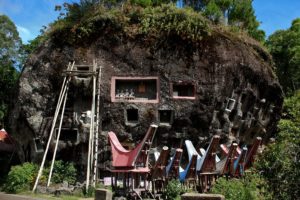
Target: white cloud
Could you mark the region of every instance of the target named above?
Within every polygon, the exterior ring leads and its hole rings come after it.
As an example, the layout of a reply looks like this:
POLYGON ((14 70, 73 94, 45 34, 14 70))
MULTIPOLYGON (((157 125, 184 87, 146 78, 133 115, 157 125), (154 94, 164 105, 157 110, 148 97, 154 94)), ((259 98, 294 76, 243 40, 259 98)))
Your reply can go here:
POLYGON ((33 35, 30 30, 26 28, 19 25, 16 25, 18 31, 21 38, 23 42, 23 43, 27 43, 28 41, 33 39, 34 36, 33 35))

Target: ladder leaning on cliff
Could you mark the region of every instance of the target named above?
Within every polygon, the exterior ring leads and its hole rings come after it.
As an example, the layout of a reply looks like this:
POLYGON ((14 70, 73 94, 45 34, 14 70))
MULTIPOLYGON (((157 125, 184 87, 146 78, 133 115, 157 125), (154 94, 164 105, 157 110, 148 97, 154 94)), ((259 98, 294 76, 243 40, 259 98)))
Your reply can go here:
MULTIPOLYGON (((93 82, 93 97, 91 107, 91 116, 95 116, 95 111, 96 81, 96 77, 97 63, 93 60, 92 71, 88 70, 88 71, 84 70, 84 71, 78 69, 83 65, 78 65, 75 66, 75 62, 68 64, 67 70, 64 71, 64 78, 59 97, 55 112, 49 137, 40 168, 33 188, 32 192, 35 192, 40 178, 42 174, 45 162, 49 148, 53 135, 57 119, 61 109, 61 112, 61 116, 56 141, 55 147, 54 151, 48 180, 47 187, 50 185, 53 168, 60 136, 61 129, 67 97, 69 85, 72 76, 92 76, 93 82), (61 107, 63 103, 62 110, 61 107), (74 68, 75 67, 75 71, 74 68)), ((93 150, 95 130, 94 127, 94 117, 91 117, 91 122, 89 140, 87 168, 86 190, 89 186, 90 179, 91 161, 94 157, 93 150)), ((97 148, 94 154, 97 156, 97 148)), ((97 169, 92 171, 97 173, 97 169)), ((97 142, 97 133, 96 135, 96 144, 97 142)), ((84 65, 85 66, 90 67, 90 65, 84 65)), ((95 176, 93 176, 93 177, 95 181, 95 176)), ((99 146, 95 145, 96 148, 99 146)), ((94 163, 94 167, 96 167, 95 165, 94 163)), ((99 115, 96 116, 99 117, 99 115)), ((94 161, 97 162, 97 160, 94 161)), ((101 76, 101 71, 100 75, 101 76)), ((97 111, 98 113, 98 108, 97 111)))

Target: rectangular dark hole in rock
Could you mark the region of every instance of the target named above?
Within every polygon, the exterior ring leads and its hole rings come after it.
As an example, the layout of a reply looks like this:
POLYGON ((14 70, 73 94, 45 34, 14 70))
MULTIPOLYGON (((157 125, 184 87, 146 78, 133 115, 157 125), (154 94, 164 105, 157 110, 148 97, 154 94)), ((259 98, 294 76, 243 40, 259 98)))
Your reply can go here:
POLYGON ((195 86, 192 84, 174 84, 173 87, 173 95, 174 97, 178 96, 179 97, 194 97, 195 95, 195 86))
POLYGON ((126 110, 127 116, 127 122, 132 123, 137 123, 138 121, 138 109, 128 109, 126 110))
POLYGON ((34 139, 35 151, 38 152, 43 151, 43 146, 40 140, 41 139, 36 138, 34 139))
MULTIPOLYGON (((76 129, 61 129, 60 137, 59 139, 60 141, 64 141, 77 142, 78 130, 76 129)), ((58 127, 56 130, 56 139, 57 137, 58 131, 58 127)))
POLYGON ((232 98, 228 99, 227 106, 226 105, 226 110, 230 112, 232 111, 235 105, 235 99, 230 99, 232 98))
POLYGON ((159 117, 160 123, 169 124, 173 123, 172 122, 172 110, 159 110, 159 117))
POLYGON ((116 79, 115 88, 115 98, 119 100, 141 100, 139 101, 156 100, 157 98, 157 79, 144 79, 146 80, 140 79, 127 79, 129 80, 119 79, 121 80, 116 79))
POLYGON ((88 66, 77 66, 77 70, 80 71, 89 71, 90 69, 90 67, 88 66))

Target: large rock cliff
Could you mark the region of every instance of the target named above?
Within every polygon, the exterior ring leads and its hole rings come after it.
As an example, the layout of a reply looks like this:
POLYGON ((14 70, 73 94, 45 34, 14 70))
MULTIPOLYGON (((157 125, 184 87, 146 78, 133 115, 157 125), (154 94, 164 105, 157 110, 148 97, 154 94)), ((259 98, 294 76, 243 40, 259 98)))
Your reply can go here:
MULTIPOLYGON (((42 149, 47 141, 59 93, 63 78, 62 73, 66 69, 68 62, 73 61, 77 64, 91 64, 94 58, 98 66, 102 66, 100 108, 101 124, 100 144, 101 152, 100 159, 105 162, 110 157, 106 152, 106 131, 114 131, 123 143, 129 146, 143 137, 150 123, 155 122, 160 124, 154 143, 157 146, 165 144, 176 147, 185 139, 191 139, 195 145, 204 147, 212 135, 217 134, 221 135, 221 142, 230 143, 233 139, 243 143, 250 143, 255 136, 262 136, 266 140, 272 136, 276 129, 276 124, 280 117, 283 96, 281 88, 272 70, 272 62, 268 53, 258 44, 250 39, 244 40, 221 31, 216 31, 195 43, 183 39, 177 36, 170 34, 162 38, 154 38, 150 35, 140 35, 133 37, 126 37, 119 34, 101 34, 93 36, 93 40, 81 45, 71 45, 57 42, 57 38, 45 42, 27 61, 19 81, 16 102, 10 116, 11 132, 18 141, 20 160, 36 160, 41 154, 38 148, 42 149), (125 99, 126 94, 132 97, 125 99)), ((73 77, 70 87, 67 105, 69 115, 64 123, 65 136, 60 143, 58 157, 74 161, 84 166, 86 157, 88 128, 82 123, 90 109, 92 90, 90 79, 82 79, 73 77), (75 139, 71 135, 76 134, 75 139)))

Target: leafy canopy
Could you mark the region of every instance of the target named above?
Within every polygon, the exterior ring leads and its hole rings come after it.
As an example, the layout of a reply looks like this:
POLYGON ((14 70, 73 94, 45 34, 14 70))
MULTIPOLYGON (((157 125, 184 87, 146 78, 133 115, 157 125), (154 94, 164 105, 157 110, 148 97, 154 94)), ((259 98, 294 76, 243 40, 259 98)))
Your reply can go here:
POLYGON ((4 15, 0 15, 0 89, 1 87, 0 94, 0 123, 7 114, 8 106, 11 100, 11 96, 18 76, 18 72, 16 71, 15 67, 19 66, 21 62, 20 57, 20 48, 22 44, 15 25, 8 17, 4 15))
POLYGON ((183 0, 185 6, 189 6, 198 11, 202 11, 206 17, 216 23, 220 23, 225 25, 229 25, 245 31, 251 36, 257 40, 263 42, 265 39, 265 32, 259 29, 260 24, 256 18, 254 10, 252 4, 252 0, 200 0, 196 1, 188 0, 183 0))
POLYGON ((279 132, 275 143, 269 145, 267 149, 263 153, 260 157, 257 163, 257 169, 261 171, 264 178, 267 182, 268 190, 274 195, 274 199, 285 199, 287 200, 298 199, 300 192, 299 187, 300 189, 300 161, 299 163, 300 157, 300 91, 297 91, 294 96, 285 99, 284 106, 284 110, 283 117, 279 124, 279 132))
POLYGON ((286 30, 281 30, 277 31, 269 37, 266 44, 270 51, 272 55, 276 65, 276 72, 280 82, 284 90, 287 95, 294 94, 292 93, 300 88, 300 72, 299 68, 300 64, 300 18, 296 18, 292 23, 291 27, 286 30))

